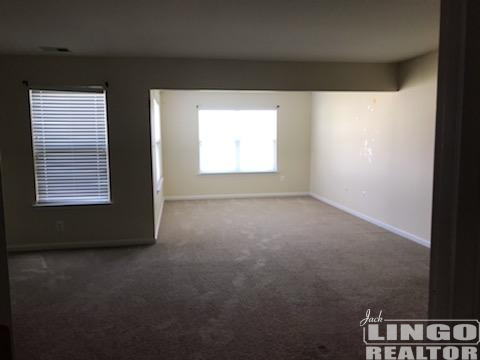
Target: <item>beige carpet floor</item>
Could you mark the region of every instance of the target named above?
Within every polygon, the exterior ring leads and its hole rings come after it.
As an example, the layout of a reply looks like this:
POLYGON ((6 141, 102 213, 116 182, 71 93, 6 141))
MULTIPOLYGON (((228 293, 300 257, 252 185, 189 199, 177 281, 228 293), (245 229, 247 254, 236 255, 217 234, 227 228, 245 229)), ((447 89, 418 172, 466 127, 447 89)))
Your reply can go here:
POLYGON ((10 260, 14 310, 14 321, 18 360, 105 360, 109 359, 162 360, 260 360, 365 359, 360 322, 368 308, 375 314, 382 310, 385 318, 421 318, 426 317, 429 250, 423 247, 308 197, 288 198, 217 200, 166 202, 159 241, 155 246, 71 251, 55 251, 13 255, 10 260))

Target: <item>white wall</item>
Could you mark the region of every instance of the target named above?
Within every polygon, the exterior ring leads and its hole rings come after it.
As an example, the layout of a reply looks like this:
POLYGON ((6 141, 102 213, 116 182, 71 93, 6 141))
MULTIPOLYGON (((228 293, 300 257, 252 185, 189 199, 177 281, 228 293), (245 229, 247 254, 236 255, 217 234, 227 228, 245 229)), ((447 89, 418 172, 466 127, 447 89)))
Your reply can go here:
POLYGON ((437 53, 433 53, 399 65, 399 80, 401 88, 398 92, 315 92, 312 98, 311 190, 313 194, 407 233, 412 238, 430 241, 430 235, 435 126, 437 53))
POLYGON ((311 93, 305 92, 267 92, 227 91, 162 91, 161 95, 164 171, 165 169, 165 196, 170 197, 201 195, 269 193, 309 192, 311 93), (278 173, 260 174, 198 175, 199 150, 197 105, 205 106, 238 107, 271 107, 279 104, 277 129, 278 133, 278 173))

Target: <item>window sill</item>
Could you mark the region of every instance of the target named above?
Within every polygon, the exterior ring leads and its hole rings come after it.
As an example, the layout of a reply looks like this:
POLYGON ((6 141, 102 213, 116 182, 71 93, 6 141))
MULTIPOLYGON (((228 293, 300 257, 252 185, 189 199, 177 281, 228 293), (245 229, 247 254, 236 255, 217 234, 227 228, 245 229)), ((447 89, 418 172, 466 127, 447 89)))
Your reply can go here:
POLYGON ((208 173, 204 172, 200 172, 196 175, 202 176, 207 175, 244 175, 242 174, 248 175, 252 175, 271 174, 278 174, 279 172, 278 170, 275 170, 271 171, 263 171, 239 172, 211 172, 213 173, 208 172, 208 173))
POLYGON ((82 206, 90 206, 107 205, 111 205, 114 203, 111 201, 100 201, 98 202, 55 202, 35 203, 34 202, 33 207, 41 207, 39 208, 48 207, 61 207, 82 206))

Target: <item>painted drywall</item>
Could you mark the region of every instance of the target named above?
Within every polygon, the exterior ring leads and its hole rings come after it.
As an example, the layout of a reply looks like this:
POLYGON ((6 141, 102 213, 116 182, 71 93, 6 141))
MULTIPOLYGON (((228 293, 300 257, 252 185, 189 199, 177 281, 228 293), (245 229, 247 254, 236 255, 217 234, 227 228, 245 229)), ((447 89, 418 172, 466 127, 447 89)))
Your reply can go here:
POLYGON ((1 154, 0 156, 0 356, 5 356, 1 358, 9 359, 11 345, 14 345, 11 341, 11 306, 9 282, 9 278, 8 263, 6 242, 4 218, 3 189, 2 184, 2 167, 1 154))
POLYGON ((25 249, 120 245, 132 243, 154 242, 154 206, 152 198, 152 170, 149 105, 149 89, 209 89, 330 90, 391 90, 397 87, 395 64, 360 64, 209 60, 74 57, 70 56, 0 56, 0 77, 2 84, 0 88, 0 151, 3 157, 7 241, 11 249, 25 249), (109 134, 112 204, 100 206, 34 207, 35 196, 28 96, 24 81, 35 86, 67 86, 102 85, 108 82, 107 103, 109 134), (56 221, 64 221, 64 231, 57 232, 56 221))
POLYGON ((151 146, 152 168, 153 195, 154 215, 154 233, 156 239, 158 235, 164 201, 164 193, 163 186, 164 182, 163 175, 162 139, 161 130, 161 99, 159 90, 152 89, 150 92, 150 111, 151 133, 151 146), (160 135, 158 141, 156 137, 156 131, 160 135))
POLYGON ((310 147, 310 126, 311 92, 253 92, 239 91, 235 92, 225 91, 161 91, 162 107, 162 121, 164 166, 165 172, 165 194, 167 198, 204 195, 309 192, 310 147), (227 174, 199 175, 198 107, 247 108, 272 107, 279 106, 277 114, 277 154, 278 172, 259 174, 227 174))
POLYGON ((398 92, 315 92, 312 97, 311 189, 312 193, 337 205, 363 215, 421 240, 430 240, 435 125, 437 53, 431 53, 399 65, 399 83, 401 87, 398 92))

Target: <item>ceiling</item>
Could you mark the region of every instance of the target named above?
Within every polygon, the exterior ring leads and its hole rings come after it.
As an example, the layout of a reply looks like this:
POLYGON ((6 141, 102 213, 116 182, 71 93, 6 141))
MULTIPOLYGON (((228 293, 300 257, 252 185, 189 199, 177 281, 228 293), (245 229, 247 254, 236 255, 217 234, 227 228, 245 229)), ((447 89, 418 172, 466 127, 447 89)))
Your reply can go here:
POLYGON ((7 54, 21 53, 32 54, 38 53, 47 54, 38 48, 44 46, 69 48, 74 55, 138 56, 308 61, 387 62, 404 60, 437 48, 439 28, 439 0, 122 0, 1 0, 0 5, 0 53, 7 54))

